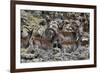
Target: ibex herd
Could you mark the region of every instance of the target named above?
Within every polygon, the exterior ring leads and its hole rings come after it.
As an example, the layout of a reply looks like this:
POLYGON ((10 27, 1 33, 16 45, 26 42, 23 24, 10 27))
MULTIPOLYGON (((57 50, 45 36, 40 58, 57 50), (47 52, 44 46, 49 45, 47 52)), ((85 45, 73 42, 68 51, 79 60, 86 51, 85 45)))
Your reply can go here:
POLYGON ((69 45, 78 44, 78 40, 80 40, 76 38, 78 38, 78 33, 79 31, 78 30, 74 32, 75 31, 69 31, 71 32, 61 30, 61 28, 66 28, 64 27, 65 23, 69 23, 65 21, 67 20, 63 21, 62 21, 61 25, 59 22, 55 21, 50 21, 49 25, 48 26, 45 24, 42 26, 47 26, 46 30, 45 31, 42 35, 38 34, 34 35, 32 34, 33 30, 28 32, 24 31, 21 31, 21 47, 24 48, 28 48, 30 44, 30 42, 34 45, 38 45, 39 47, 48 48, 58 47, 59 48, 63 48, 64 43, 66 45, 71 44, 69 45))

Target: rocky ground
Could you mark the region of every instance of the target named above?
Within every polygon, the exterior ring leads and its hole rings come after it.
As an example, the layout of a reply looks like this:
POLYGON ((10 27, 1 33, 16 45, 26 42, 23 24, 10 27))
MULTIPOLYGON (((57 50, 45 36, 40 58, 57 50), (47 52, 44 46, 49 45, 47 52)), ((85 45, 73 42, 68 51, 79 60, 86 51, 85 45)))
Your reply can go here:
POLYGON ((69 53, 69 52, 66 48, 61 50, 60 48, 54 48, 46 50, 45 50, 41 48, 36 48, 30 51, 26 49, 21 49, 21 62, 25 62, 23 63, 30 62, 38 62, 53 61, 62 61, 77 60, 82 60, 89 59, 89 52, 88 48, 84 47, 84 48, 77 49, 76 51, 69 53))

